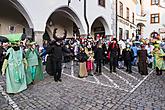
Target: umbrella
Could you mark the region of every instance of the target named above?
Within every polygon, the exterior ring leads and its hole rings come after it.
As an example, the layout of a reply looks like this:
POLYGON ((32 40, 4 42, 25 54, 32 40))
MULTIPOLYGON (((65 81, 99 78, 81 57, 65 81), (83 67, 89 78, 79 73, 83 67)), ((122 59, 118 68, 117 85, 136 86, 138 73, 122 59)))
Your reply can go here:
POLYGON ((9 39, 3 36, 0 36, 0 42, 9 42, 9 39))
POLYGON ((21 41, 21 39, 22 33, 17 33, 19 34, 11 34, 5 35, 9 40, 10 42, 14 42, 21 41))
POLYGON ((1 35, 4 36, 5 39, 8 39, 9 42, 18 42, 25 39, 26 37, 26 35, 21 33, 15 33, 17 34, 13 34, 1 35))

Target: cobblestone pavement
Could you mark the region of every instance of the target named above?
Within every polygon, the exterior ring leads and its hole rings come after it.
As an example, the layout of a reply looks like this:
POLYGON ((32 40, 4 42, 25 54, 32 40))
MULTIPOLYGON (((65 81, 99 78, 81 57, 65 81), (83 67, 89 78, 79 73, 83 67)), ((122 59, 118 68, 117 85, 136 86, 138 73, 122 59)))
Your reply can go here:
MULTIPOLYGON (((0 110, 11 110, 12 109, 12 105, 11 107, 8 100, 7 101, 7 96, 5 96, 5 93, 1 85, 2 84, 5 82, 0 82, 0 110)), ((1 77, 1 76, 0 75, 0 77, 1 77)), ((2 80, 2 79, 1 78, 1 80, 2 80)))
MULTIPOLYGON (((28 89, 18 94, 14 95, 10 95, 11 99, 18 105, 19 109, 24 110, 165 110, 165 75, 160 76, 156 76, 154 72, 149 68, 149 76, 141 76, 138 72, 137 67, 133 67, 133 73, 131 74, 126 73, 124 68, 120 70, 118 69, 116 73, 110 73, 108 65, 105 66, 101 69, 103 70, 102 75, 98 76, 91 76, 82 79, 78 78, 78 73, 79 67, 74 63, 68 63, 63 70, 62 79, 63 81, 57 83, 53 81, 53 77, 49 77, 46 73, 44 81, 38 82, 34 85, 30 85, 28 89)), ((4 102, 6 106, 0 105, 0 110, 12 109, 5 100, 4 96, 0 96, 0 104, 4 102)), ((3 82, 0 85, 4 88, 5 84, 1 77, 0 82, 3 82)))
POLYGON ((1 93, 0 95, 0 110, 12 110, 12 108, 8 103, 8 102, 4 97, 4 95, 3 97, 1 93))

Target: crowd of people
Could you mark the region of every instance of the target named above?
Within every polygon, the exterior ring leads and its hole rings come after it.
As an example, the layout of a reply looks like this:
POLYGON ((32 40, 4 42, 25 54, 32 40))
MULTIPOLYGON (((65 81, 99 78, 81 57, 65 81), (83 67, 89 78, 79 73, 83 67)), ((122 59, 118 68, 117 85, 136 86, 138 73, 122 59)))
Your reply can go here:
POLYGON ((144 75, 148 75, 148 67, 156 70, 156 75, 162 75, 162 71, 165 70, 165 54, 160 44, 156 42, 152 43, 151 42, 145 43, 141 42, 137 43, 136 41, 126 41, 122 40, 118 41, 114 38, 110 40, 102 39, 93 40, 92 38, 84 39, 66 39, 67 33, 65 30, 63 37, 58 37, 54 32, 53 36, 53 40, 45 42, 42 48, 38 46, 35 42, 24 43, 22 42, 0 43, 0 68, 2 71, 2 75, 6 75, 6 89, 7 93, 17 93, 27 89, 28 85, 33 84, 37 81, 40 81, 44 79, 43 70, 43 65, 46 65, 46 71, 49 75, 54 76, 55 82, 62 81, 61 77, 62 69, 63 68, 62 64, 64 64, 64 68, 67 63, 71 61, 75 61, 79 66, 79 70, 78 77, 82 78, 95 75, 102 75, 102 66, 109 65, 110 75, 112 72, 116 72, 117 68, 123 69, 130 74, 132 73, 132 66, 138 66, 139 74, 144 75))
POLYGON ((134 41, 126 41, 122 40, 118 41, 116 40, 118 39, 114 38, 110 41, 108 41, 104 39, 100 39, 96 41, 92 39, 88 39, 84 40, 80 39, 74 40, 76 39, 68 40, 64 40, 63 43, 63 47, 67 47, 69 53, 65 53, 66 51, 64 53, 64 63, 66 63, 65 61, 66 57, 70 56, 70 60, 75 60, 80 63, 79 64, 79 77, 81 78, 86 77, 89 75, 101 75, 102 71, 102 67, 106 64, 108 64, 109 65, 110 73, 115 72, 116 72, 116 68, 123 69, 127 68, 124 70, 130 74, 132 73, 132 66, 137 66, 140 74, 143 75, 147 75, 148 73, 148 68, 152 68, 156 70, 157 75, 161 75, 163 70, 165 70, 165 59, 164 61, 165 56, 163 48, 160 45, 160 43, 156 42, 153 43, 151 42, 146 43, 134 41))

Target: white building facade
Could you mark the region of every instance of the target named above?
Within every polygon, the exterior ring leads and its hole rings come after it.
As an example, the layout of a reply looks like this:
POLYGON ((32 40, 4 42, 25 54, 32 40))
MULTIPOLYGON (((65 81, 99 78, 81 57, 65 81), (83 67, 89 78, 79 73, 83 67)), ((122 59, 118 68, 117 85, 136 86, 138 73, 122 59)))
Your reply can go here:
POLYGON ((111 16, 113 11, 111 6, 112 2, 111 0, 1 0, 0 3, 0 33, 1 35, 13 33, 22 33, 24 27, 24 31, 30 33, 29 35, 35 34, 35 40, 39 43, 43 42, 42 41, 42 37, 46 31, 51 38, 54 28, 58 28, 58 32, 57 32, 59 36, 62 36, 64 28, 65 29, 66 29, 68 33, 68 38, 70 38, 76 36, 74 35, 83 37, 88 35, 93 36, 97 34, 105 35, 108 36, 113 35, 114 31, 112 28, 113 26, 112 20, 113 20, 111 16))
POLYGON ((163 0, 142 0, 144 9, 144 13, 146 14, 146 18, 147 20, 144 30, 144 34, 143 36, 147 38, 151 37, 152 38, 158 35, 159 33, 161 37, 161 38, 165 38, 165 1, 163 0))
POLYGON ((140 2, 137 0, 117 0, 117 36, 118 40, 122 39, 126 40, 127 39, 131 39, 135 38, 136 34, 137 24, 136 18, 137 20, 137 9, 136 11, 137 4, 140 2))

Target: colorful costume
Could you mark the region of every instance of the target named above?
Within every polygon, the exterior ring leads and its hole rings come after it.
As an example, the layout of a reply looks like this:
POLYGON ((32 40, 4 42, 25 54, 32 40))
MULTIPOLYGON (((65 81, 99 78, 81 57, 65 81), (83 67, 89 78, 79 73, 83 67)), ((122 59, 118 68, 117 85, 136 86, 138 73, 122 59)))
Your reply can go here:
POLYGON ((5 73, 5 69, 6 71, 6 84, 7 90, 6 88, 7 93, 17 93, 22 91, 26 89, 27 87, 26 76, 25 72, 24 63, 25 59, 23 59, 23 53, 21 48, 17 47, 13 47, 9 48, 6 55, 7 55, 7 56, 3 64, 2 73, 5 73))
POLYGON ((26 53, 26 57, 28 64, 27 74, 28 73, 30 73, 32 77, 32 80, 35 81, 43 80, 44 76, 43 75, 42 66, 42 62, 40 58, 39 53, 36 49, 32 50, 33 49, 28 49, 28 51, 26 53))
POLYGON ((94 60, 93 56, 94 58, 94 53, 91 48, 86 48, 85 51, 86 55, 87 53, 88 59, 86 63, 87 71, 90 72, 94 69, 94 60))
POLYGON ((151 45, 147 45, 149 46, 146 46, 147 53, 148 55, 147 62, 149 67, 152 68, 153 59, 154 59, 151 53, 152 53, 154 47, 151 45))
POLYGON ((153 53, 154 58, 153 67, 154 68, 158 68, 160 70, 165 70, 165 62, 163 58, 164 56, 165 58, 165 54, 162 49, 159 49, 159 47, 155 47, 152 53, 153 53))
POLYGON ((88 58, 88 57, 84 51, 81 51, 78 55, 77 57, 79 61, 80 66, 79 73, 79 77, 81 78, 89 76, 88 75, 86 66, 86 62, 88 58))

